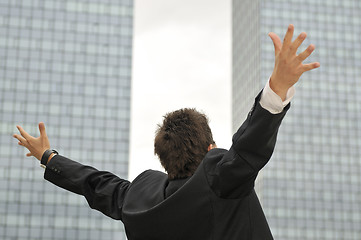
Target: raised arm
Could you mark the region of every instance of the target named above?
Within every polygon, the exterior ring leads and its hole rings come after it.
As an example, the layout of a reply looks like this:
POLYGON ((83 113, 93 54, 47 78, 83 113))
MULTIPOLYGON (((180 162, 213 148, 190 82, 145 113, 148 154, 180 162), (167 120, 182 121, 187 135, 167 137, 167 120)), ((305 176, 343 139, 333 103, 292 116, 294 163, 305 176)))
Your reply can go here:
POLYGON ((226 198, 239 198, 249 194, 254 187, 254 182, 260 169, 267 163, 271 156, 275 146, 278 130, 282 120, 288 110, 289 104, 280 114, 272 114, 261 106, 259 102, 261 94, 256 97, 255 103, 246 120, 233 136, 232 141, 232 146, 228 151, 224 150, 215 149, 208 152, 207 157, 211 160, 205 165, 207 174, 209 173, 208 179, 212 188, 219 197, 226 198))
POLYGON ((83 165, 59 155, 55 155, 48 164, 45 171, 44 176, 45 179, 60 187, 77 194, 83 195, 86 199, 90 207, 97 210, 114 219, 122 219, 122 212, 123 202, 129 186, 130 182, 121 178, 120 178, 112 173, 104 171, 100 171, 90 166, 83 165))
MULTIPOLYGON (((51 155, 48 160, 44 174, 44 178, 58 186, 77 194, 83 195, 91 208, 99 210, 106 215, 115 219, 121 219, 122 217, 121 210, 123 206, 123 201, 128 189, 130 182, 120 178, 110 172, 100 171, 92 167, 83 165, 59 155, 51 155)), ((51 147, 46 133, 44 123, 39 123, 40 136, 36 138, 27 133, 21 126, 17 126, 20 134, 14 134, 14 138, 18 140, 18 144, 27 148, 29 151, 26 156, 33 156, 40 161, 45 151, 51 147)))
MULTIPOLYGON (((272 105, 267 103, 261 94, 257 97, 255 103, 246 120, 239 129, 233 136, 233 143, 229 151, 224 154, 222 160, 218 162, 214 168, 207 171, 211 173, 209 177, 212 186, 219 196, 229 198, 236 198, 247 194, 253 189, 255 180, 259 172, 268 161, 272 155, 275 145, 279 127, 284 116, 290 105, 287 105, 283 110, 282 101, 286 100, 288 90, 299 80, 301 75, 305 72, 320 66, 318 62, 303 65, 303 61, 312 53, 315 48, 312 44, 304 51, 297 55, 297 50, 306 37, 306 33, 302 33, 292 42, 294 27, 293 25, 289 25, 283 44, 278 36, 274 33, 269 34, 274 44, 275 50, 275 66, 269 84, 270 88, 278 95, 281 106, 281 110, 276 114, 266 107, 272 105)), ((216 159, 223 153, 215 151, 208 152, 208 157, 216 159)))

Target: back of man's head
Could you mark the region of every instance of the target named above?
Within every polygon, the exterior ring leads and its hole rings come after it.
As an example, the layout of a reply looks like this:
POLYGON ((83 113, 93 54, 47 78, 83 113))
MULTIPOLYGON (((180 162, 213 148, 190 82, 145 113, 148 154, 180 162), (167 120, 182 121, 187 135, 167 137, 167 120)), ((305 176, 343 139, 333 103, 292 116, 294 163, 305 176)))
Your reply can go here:
POLYGON ((154 147, 154 152, 158 156, 163 167, 164 167, 168 174, 169 179, 185 178, 193 175, 198 166, 208 151, 208 146, 214 142, 211 130, 208 124, 208 119, 206 115, 194 109, 185 108, 172 112, 168 113, 164 116, 163 123, 158 125, 155 138, 154 147))

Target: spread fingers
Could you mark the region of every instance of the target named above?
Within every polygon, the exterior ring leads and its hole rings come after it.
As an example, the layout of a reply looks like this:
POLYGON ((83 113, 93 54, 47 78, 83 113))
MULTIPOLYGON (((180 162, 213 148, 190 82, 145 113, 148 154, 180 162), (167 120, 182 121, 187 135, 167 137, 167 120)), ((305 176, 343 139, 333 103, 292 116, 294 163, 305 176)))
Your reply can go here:
POLYGON ((315 46, 312 44, 308 46, 308 48, 298 55, 297 58, 302 62, 311 55, 311 53, 315 50, 315 46))

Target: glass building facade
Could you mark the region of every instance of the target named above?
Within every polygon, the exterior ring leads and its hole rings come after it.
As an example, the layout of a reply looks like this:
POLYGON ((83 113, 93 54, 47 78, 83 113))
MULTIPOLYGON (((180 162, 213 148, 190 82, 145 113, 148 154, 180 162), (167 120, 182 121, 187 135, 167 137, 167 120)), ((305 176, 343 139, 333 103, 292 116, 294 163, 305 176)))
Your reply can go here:
POLYGON ((311 43, 316 44, 316 49, 307 62, 319 61, 322 67, 304 74, 296 87, 295 97, 281 127, 274 155, 257 180, 256 188, 275 239, 282 240, 310 239, 355 240, 361 238, 361 90, 361 0, 329 0, 331 1, 311 0, 233 0, 233 78, 232 82, 233 100, 233 130, 238 127, 251 107, 255 96, 271 75, 274 65, 274 46, 267 34, 272 31, 278 34, 282 40, 290 22, 295 25, 295 37, 304 30, 309 35, 300 49, 301 52, 311 43))
POLYGON ((6 240, 15 239, 126 239, 122 223, 111 219, 89 208, 84 198, 56 187, 43 179, 43 169, 38 166, 38 160, 25 157, 26 150, 18 146, 12 134, 17 132, 15 126, 19 124, 34 135, 38 135, 37 122, 44 121, 52 148, 56 148, 62 155, 102 170, 108 170, 127 179, 128 170, 132 40, 133 24, 133 0, 78 0, 74 1, 38 0, 0 0, 0 239, 6 240))

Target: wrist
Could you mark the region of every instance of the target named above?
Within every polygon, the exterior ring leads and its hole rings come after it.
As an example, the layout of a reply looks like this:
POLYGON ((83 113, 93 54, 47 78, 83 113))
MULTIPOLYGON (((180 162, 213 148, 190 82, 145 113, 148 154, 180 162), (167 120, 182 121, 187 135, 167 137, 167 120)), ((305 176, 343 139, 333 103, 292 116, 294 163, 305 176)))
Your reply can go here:
POLYGON ((52 158, 56 155, 58 154, 52 153, 49 157, 47 161, 48 164, 52 158))
POLYGON ((288 86, 284 86, 279 84, 275 84, 274 80, 273 82, 272 80, 272 76, 269 82, 270 87, 282 100, 282 101, 286 100, 287 97, 287 93, 290 87, 288 86))

